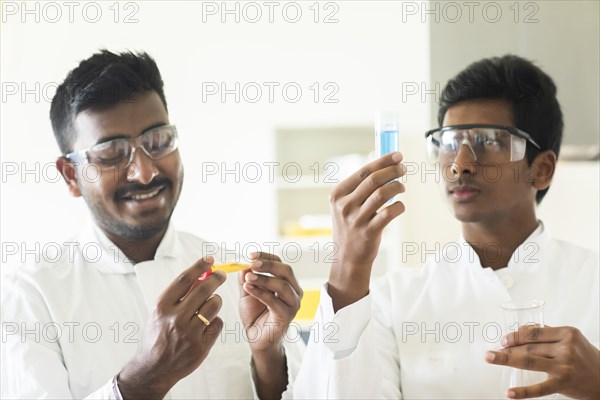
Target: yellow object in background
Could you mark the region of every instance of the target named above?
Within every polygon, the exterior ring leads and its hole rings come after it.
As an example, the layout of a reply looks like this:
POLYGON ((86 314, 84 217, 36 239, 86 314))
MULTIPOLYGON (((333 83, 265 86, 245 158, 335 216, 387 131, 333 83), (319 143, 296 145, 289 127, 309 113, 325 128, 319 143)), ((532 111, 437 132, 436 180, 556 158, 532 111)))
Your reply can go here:
POLYGON ((306 236, 332 236, 332 217, 328 214, 324 214, 322 215, 303 215, 297 220, 287 221, 283 226, 282 233, 283 231, 284 236, 297 236, 301 237, 306 236))
POLYGON ((284 228, 283 233, 285 236, 296 237, 322 236, 331 236, 333 232, 331 228, 322 228, 304 229, 296 225, 288 225, 284 228))
POLYGON ((320 299, 320 289, 309 289, 304 291, 304 295, 301 301, 300 308, 294 320, 311 321, 314 319, 316 312, 320 299))

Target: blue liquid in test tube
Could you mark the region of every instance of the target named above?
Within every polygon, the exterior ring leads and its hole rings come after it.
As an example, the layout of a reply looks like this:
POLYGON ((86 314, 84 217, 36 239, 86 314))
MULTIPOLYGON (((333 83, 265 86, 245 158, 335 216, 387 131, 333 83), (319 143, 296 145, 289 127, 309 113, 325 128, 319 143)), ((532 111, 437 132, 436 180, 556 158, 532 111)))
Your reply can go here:
MULTIPOLYGON (((389 111, 382 111, 377 113, 376 112, 375 123, 375 135, 376 153, 378 158, 390 153, 399 151, 399 115, 397 112, 389 111)), ((395 200, 392 198, 386 202, 386 206, 390 204, 395 200)))
POLYGON ((397 112, 389 111, 376 112, 375 121, 375 133, 377 158, 379 158, 386 154, 399 151, 399 116, 397 112))
POLYGON ((397 130, 381 131, 379 139, 380 152, 380 156, 393 152, 397 152, 399 149, 399 131, 397 130))

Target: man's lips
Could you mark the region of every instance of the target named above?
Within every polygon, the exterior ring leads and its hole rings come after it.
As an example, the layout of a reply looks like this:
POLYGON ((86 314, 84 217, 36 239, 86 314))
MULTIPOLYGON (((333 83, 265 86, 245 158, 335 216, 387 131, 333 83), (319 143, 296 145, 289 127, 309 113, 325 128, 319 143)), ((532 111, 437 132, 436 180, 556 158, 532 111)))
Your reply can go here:
POLYGON ((127 200, 142 201, 154 197, 169 185, 166 183, 157 183, 159 184, 154 184, 149 187, 132 187, 120 190, 116 195, 117 200, 122 200, 129 201, 127 200))
POLYGON ((153 197, 157 195, 166 186, 160 186, 151 190, 131 192, 127 194, 122 197, 123 200, 131 200, 140 201, 148 199, 153 197))
POLYGON ((448 191, 451 196, 460 201, 465 201, 470 200, 477 196, 481 191, 475 187, 467 185, 460 185, 458 186, 449 187, 448 191))

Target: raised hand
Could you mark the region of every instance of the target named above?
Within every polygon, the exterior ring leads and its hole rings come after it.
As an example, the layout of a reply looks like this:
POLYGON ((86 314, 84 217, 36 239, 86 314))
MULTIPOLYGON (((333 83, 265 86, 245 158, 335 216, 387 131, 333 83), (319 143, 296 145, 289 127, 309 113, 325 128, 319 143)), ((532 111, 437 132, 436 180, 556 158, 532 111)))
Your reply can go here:
POLYGON ((279 347, 286 330, 298 311, 303 292, 290 266, 282 262, 280 258, 274 255, 266 253, 255 253, 251 268, 240 273, 240 283, 242 287, 240 302, 240 314, 250 340, 250 345, 253 351, 264 351, 270 348, 279 347))
POLYGON ((404 191, 404 185, 396 180, 407 172, 401 162, 403 156, 399 153, 390 153, 368 164, 336 186, 330 196, 331 209, 333 216, 333 239, 338 248, 336 260, 332 265, 329 280, 329 294, 332 298, 335 311, 355 302, 368 294, 371 269, 380 245, 383 229, 395 218, 404 212, 405 208, 402 202, 397 201, 378 211, 389 199, 404 191))
POLYGON ((246 330, 246 334, 250 343, 255 371, 255 379, 257 392, 260 398, 279 398, 287 385, 287 373, 285 353, 283 347, 283 339, 289 325, 299 309, 303 292, 290 266, 282 262, 280 258, 274 255, 266 253, 254 253, 251 268, 242 272, 239 279, 241 287, 240 310, 241 318, 246 330))

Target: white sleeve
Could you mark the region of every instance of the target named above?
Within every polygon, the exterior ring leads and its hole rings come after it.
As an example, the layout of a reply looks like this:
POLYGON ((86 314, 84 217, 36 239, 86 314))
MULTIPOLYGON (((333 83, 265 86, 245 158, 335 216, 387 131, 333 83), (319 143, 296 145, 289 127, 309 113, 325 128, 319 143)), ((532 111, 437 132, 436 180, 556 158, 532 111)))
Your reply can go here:
POLYGON ((303 356, 305 350, 305 346, 301 336, 300 335, 300 330, 299 326, 292 324, 288 330, 288 335, 284 339, 284 346, 286 354, 288 384, 286 389, 282 394, 282 399, 293 399, 293 389, 296 377, 300 369, 303 356))
MULTIPOLYGON (((69 388, 69 376, 63 360, 62 352, 58 341, 48 340, 46 336, 52 336, 49 329, 54 323, 40 293, 28 284, 12 276, 6 276, 2 278, 1 297, 2 335, 0 398, 21 399, 46 398, 55 399, 72 399, 73 396, 69 388)), ((111 380, 86 398, 114 399, 111 380)))
POLYGON ((314 323, 311 329, 311 334, 300 371, 295 381, 294 398, 401 398, 399 355, 392 328, 383 323, 382 310, 373 309, 371 294, 353 304, 343 308, 334 315, 331 299, 327 292, 327 284, 321 289, 321 300, 314 323))

